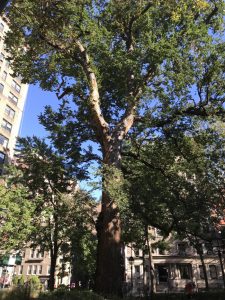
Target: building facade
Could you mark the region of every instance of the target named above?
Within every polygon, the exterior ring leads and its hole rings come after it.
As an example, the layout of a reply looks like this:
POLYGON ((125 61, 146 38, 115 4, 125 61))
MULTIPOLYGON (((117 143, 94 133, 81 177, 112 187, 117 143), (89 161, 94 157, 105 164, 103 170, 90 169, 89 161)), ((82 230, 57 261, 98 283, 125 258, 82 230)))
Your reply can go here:
POLYGON ((4 36, 7 31, 9 27, 7 23, 4 19, 0 17, 0 172, 2 172, 2 167, 5 162, 9 159, 13 157, 16 140, 19 133, 20 126, 22 118, 27 95, 28 89, 28 85, 21 83, 21 78, 17 77, 12 77, 13 73, 7 60, 7 53, 4 46, 4 36))
MULTIPOLYGON (((34 275, 38 276, 41 282, 46 289, 48 287, 48 283, 50 272, 51 257, 49 251, 44 251, 43 253, 40 249, 36 248, 37 249, 29 248, 25 248, 22 252, 22 260, 20 265, 15 265, 14 271, 14 275, 23 275, 26 282, 29 278, 29 276, 34 275)), ((71 268, 69 263, 64 263, 63 259, 59 256, 57 260, 57 265, 55 275, 55 286, 57 287, 62 284, 67 286, 70 285, 71 275, 71 268)))
MULTIPOLYGON (((196 250, 186 241, 182 241, 171 238, 169 242, 169 249, 163 251, 157 248, 151 250, 152 257, 151 257, 154 276, 154 281, 156 292, 184 292, 186 284, 193 282, 197 291, 205 288, 205 283, 202 263, 196 250)), ((125 246, 125 293, 131 294, 135 296, 144 295, 142 294, 150 291, 150 264, 148 251, 137 249, 131 245, 125 246)), ((224 270, 224 251, 221 251, 222 259, 220 262, 218 255, 218 249, 213 249, 209 247, 209 245, 203 243, 202 245, 204 261, 206 268, 207 275, 210 289, 219 289, 224 287, 222 269, 224 270)), ((153 244, 157 238, 157 235, 152 242, 153 244)))

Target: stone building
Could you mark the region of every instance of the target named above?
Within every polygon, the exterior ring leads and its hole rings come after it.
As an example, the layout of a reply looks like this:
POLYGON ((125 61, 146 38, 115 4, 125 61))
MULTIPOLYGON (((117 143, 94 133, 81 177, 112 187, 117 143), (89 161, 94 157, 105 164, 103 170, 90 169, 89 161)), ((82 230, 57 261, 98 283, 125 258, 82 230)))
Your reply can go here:
POLYGON ((13 71, 11 70, 9 62, 6 60, 7 56, 7 53, 4 46, 4 34, 9 28, 8 24, 4 19, 0 17, 0 172, 2 172, 2 168, 4 163, 9 159, 13 157, 16 140, 19 133, 22 118, 28 90, 28 85, 21 82, 21 78, 17 77, 13 77, 13 71))
MULTIPOLYGON (((169 246, 168 250, 163 251, 159 249, 152 249, 152 264, 154 272, 156 292, 184 292, 187 283, 194 282, 197 291, 205 288, 205 284, 202 264, 199 256, 194 248, 186 241, 182 241, 170 238, 168 242, 169 246)), ((136 296, 141 295, 145 292, 150 290, 150 267, 148 251, 136 249, 134 245, 129 245, 125 247, 125 292, 136 296)), ((209 287, 219 289, 224 287, 222 273, 221 262, 224 271, 224 250, 220 248, 222 261, 220 262, 218 255, 218 248, 203 242, 202 245, 204 260, 206 267, 207 275, 209 283, 209 287)), ((155 237, 153 236, 152 244, 158 239, 157 230, 155 230, 155 237)))

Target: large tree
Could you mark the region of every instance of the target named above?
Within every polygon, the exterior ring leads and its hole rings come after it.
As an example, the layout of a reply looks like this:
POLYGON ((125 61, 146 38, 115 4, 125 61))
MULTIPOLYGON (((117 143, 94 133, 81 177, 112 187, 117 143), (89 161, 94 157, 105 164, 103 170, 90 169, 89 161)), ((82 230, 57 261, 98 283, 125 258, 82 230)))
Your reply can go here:
MULTIPOLYGON (((11 27, 6 39, 7 49, 11 55, 11 64, 16 75, 22 75, 24 82, 37 83, 45 90, 55 91, 61 103, 57 112, 47 107, 40 120, 50 132, 51 139, 72 160, 87 140, 96 143, 101 153, 100 157, 103 165, 103 175, 102 210, 97 223, 98 238, 96 290, 105 293, 121 294, 122 283, 121 262, 121 222, 116 199, 110 192, 109 184, 113 181, 118 182, 120 178, 121 158, 121 150, 123 142, 131 128, 135 126, 135 122, 148 121, 149 135, 157 131, 156 127, 172 122, 183 123, 195 116, 208 118, 212 115, 223 116, 224 87, 223 68, 224 62, 223 39, 219 39, 223 31, 224 1, 197 0, 181 1, 174 0, 166 1, 156 0, 126 1, 112 0, 67 0, 63 1, 13 0, 7 14, 11 27)), ((89 148, 90 158, 94 158, 89 148)))

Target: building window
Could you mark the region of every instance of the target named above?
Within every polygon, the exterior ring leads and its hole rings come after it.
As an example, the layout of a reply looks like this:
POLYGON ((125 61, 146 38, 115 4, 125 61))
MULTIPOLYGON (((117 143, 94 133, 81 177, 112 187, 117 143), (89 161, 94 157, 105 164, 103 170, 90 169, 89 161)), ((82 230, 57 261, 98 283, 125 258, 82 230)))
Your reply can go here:
POLYGON ((9 132, 11 132, 12 128, 12 124, 7 121, 4 119, 3 120, 1 126, 1 127, 9 132))
POLYGON ((14 94, 10 92, 8 97, 9 97, 10 100, 13 104, 17 105, 18 101, 18 99, 14 94))
POLYGON ((42 265, 39 265, 39 269, 38 273, 41 274, 42 274, 42 265))
POLYGON ((4 24, 2 23, 0 23, 0 32, 3 32, 4 30, 4 24))
POLYGON ((192 278, 192 274, 191 265, 189 264, 181 264, 177 265, 177 267, 178 271, 179 269, 180 274, 180 278, 183 279, 190 279, 192 278))
POLYGON ((134 249, 134 253, 135 257, 139 257, 139 249, 134 249))
POLYGON ((211 279, 217 279, 218 278, 216 265, 209 265, 209 270, 211 279))
POLYGON ((7 148, 9 140, 7 138, 0 134, 0 143, 3 147, 7 148))
POLYGON ((37 273, 37 265, 34 265, 33 268, 33 274, 36 275, 37 273))
POLYGON ((48 266, 47 273, 49 276, 50 274, 51 266, 48 266))
POLYGON ((35 250, 33 249, 31 249, 30 256, 30 258, 34 258, 35 252, 35 250))
POLYGON ((6 80, 7 76, 7 72, 5 70, 2 74, 2 79, 5 80, 6 80))
POLYGON ((13 88, 19 93, 20 93, 21 87, 15 80, 13 80, 12 85, 13 88))
POLYGON ((203 266, 201 265, 199 265, 199 275, 200 279, 204 279, 204 277, 203 266))
POLYGON ((32 274, 32 265, 29 265, 28 268, 27 274, 30 275, 32 274))
POLYGON ((135 273, 140 273, 140 267, 141 266, 137 265, 135 267, 134 265, 135 271, 135 273))
POLYGON ((5 56, 1 51, 0 56, 0 61, 3 62, 5 58, 5 56))
POLYGON ((3 164, 5 160, 5 154, 1 152, 0 153, 0 164, 3 164))
POLYGON ((23 274, 23 267, 22 264, 19 268, 19 273, 18 271, 19 275, 21 275, 23 274))
POLYGON ((4 85, 2 84, 0 84, 0 93, 2 93, 4 89, 4 85))
POLYGON ((5 116, 6 114, 9 118, 13 119, 15 116, 15 112, 11 107, 7 105, 5 109, 5 116))
POLYGON ((213 247, 212 243, 205 243, 205 245, 204 245, 206 250, 206 254, 209 255, 213 255, 213 247))
POLYGON ((186 254, 187 244, 188 243, 179 243, 177 244, 178 254, 181 255, 185 255, 186 254))

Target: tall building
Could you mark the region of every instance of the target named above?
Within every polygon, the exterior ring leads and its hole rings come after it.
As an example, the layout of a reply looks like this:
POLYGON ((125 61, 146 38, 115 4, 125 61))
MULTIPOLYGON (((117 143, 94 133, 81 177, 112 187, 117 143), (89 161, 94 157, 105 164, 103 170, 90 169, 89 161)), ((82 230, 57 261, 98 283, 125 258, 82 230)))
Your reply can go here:
POLYGON ((18 136, 24 108, 27 94, 28 90, 28 84, 21 84, 21 78, 17 77, 15 78, 12 76, 13 72, 10 67, 9 63, 6 59, 7 57, 7 53, 4 46, 4 36, 9 28, 9 26, 5 20, 0 17, 0 172, 2 172, 2 166, 8 159, 13 157, 16 140, 17 136, 18 136))

